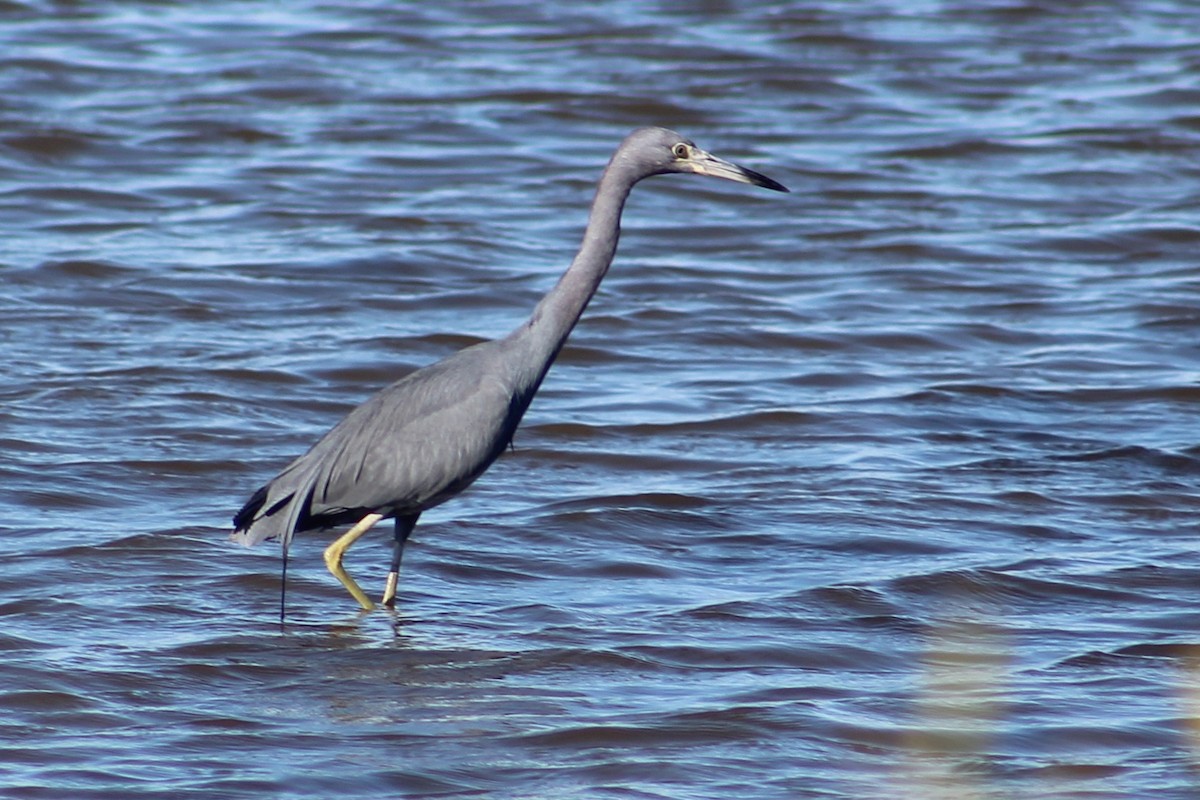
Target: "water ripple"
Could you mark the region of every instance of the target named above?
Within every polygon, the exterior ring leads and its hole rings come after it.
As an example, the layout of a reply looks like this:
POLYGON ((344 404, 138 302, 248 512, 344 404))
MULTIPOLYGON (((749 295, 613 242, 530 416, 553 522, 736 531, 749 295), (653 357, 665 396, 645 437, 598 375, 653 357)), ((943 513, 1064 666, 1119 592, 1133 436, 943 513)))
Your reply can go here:
MULTIPOLYGON (((1195 273, 1198 136, 1194 10, 1188 3, 900 3, 650 7, 619 0, 601 7, 298 4, 252 11, 229 4, 0 5, 0 192, 3 343, 0 616, 4 616, 0 794, 17 797, 266 796, 596 797, 1194 796, 1200 511, 1194 409, 1200 396, 1195 273), (248 492, 377 387, 459 348, 518 325, 573 255, 597 171, 626 129, 664 123, 793 187, 786 199, 661 177, 630 199, 617 261, 538 397, 511 451, 468 494, 426 515, 406 553, 399 612, 358 615, 320 563, 326 536, 297 537, 289 566, 287 626, 279 626, 279 551, 235 548, 225 540, 229 516, 248 492)), ((347 566, 372 592, 381 588, 390 546, 382 530, 351 550, 347 566)))

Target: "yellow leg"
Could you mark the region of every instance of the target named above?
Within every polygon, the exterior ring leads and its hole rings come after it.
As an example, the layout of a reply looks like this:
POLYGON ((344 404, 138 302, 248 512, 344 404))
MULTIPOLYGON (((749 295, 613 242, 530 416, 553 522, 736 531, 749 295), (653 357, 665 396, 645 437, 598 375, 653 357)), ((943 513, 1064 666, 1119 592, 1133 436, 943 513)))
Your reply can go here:
POLYGON ((341 563, 346 550, 372 527, 382 519, 382 515, 373 513, 366 516, 353 527, 327 547, 324 553, 324 558, 327 568, 343 585, 361 606, 365 610, 373 610, 374 604, 346 572, 341 563))
POLYGON ((390 608, 394 606, 398 584, 398 572, 393 571, 388 574, 382 601, 384 605, 390 608))

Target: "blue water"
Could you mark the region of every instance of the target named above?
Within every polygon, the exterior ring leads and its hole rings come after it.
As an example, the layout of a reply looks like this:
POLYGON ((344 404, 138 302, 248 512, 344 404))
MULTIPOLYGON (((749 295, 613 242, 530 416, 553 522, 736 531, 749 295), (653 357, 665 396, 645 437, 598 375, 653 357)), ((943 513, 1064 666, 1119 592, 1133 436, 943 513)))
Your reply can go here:
MULTIPOLYGON (((503 3, 472 9, 379 3, 0 5, 0 333, 3 337, 0 491, 0 796, 16 798, 250 797, 775 798, 1200 798, 1200 447, 1194 415, 1200 398, 1199 42, 1190 2, 825 2, 677 7, 615 2, 569 9, 503 3), (790 196, 676 176, 649 179, 630 198, 617 261, 504 456, 467 494, 425 515, 407 550, 398 611, 361 614, 319 558, 332 533, 298 537, 289 566, 287 624, 279 625, 279 548, 229 543, 229 519, 253 490, 372 392, 410 370, 519 324, 573 256, 597 174, 621 137, 640 124, 664 124, 793 188, 790 196)), ((391 550, 383 527, 351 549, 346 566, 373 595, 381 589, 391 550)))

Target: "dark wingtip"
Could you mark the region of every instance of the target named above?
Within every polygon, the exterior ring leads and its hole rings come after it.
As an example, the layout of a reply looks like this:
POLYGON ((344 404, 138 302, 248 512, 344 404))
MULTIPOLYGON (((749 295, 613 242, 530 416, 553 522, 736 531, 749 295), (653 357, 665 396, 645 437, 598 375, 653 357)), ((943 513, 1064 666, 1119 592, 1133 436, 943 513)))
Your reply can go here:
POLYGON ((234 516, 232 521, 236 532, 247 530, 253 522, 257 513, 265 503, 268 493, 268 486, 264 485, 257 490, 242 508, 234 516))

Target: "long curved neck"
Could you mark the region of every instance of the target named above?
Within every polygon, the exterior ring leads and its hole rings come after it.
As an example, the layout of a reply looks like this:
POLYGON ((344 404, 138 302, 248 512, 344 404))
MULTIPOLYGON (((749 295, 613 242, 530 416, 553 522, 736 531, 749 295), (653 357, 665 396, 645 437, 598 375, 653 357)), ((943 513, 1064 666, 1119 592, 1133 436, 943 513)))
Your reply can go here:
POLYGON ((549 366, 582 314, 609 268, 618 244, 621 214, 630 190, 640 177, 617 153, 607 166, 600 180, 579 252, 553 289, 545 295, 535 308, 531 316, 519 331, 529 337, 549 366))

